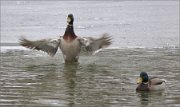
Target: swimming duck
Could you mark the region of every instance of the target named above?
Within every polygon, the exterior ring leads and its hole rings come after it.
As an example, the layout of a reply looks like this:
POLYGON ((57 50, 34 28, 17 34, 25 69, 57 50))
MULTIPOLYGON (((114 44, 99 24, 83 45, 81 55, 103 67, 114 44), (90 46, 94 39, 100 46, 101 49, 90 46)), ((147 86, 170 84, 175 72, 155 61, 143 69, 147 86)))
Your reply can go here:
POLYGON ((33 41, 27 39, 23 37, 20 38, 20 45, 32 49, 39 50, 43 51, 47 53, 51 56, 54 56, 56 53, 59 47, 61 50, 62 51, 65 62, 66 63, 71 63, 78 62, 80 52, 85 53, 83 52, 93 54, 99 50, 108 46, 111 44, 111 36, 110 36, 107 34, 106 33, 101 35, 102 36, 98 38, 86 37, 78 37, 74 32, 73 24, 74 20, 73 14, 69 14, 67 18, 67 26, 64 34, 62 37, 61 35, 59 39, 52 40, 54 39, 45 39, 33 41))
POLYGON ((137 88, 135 89, 138 91, 159 91, 157 90, 161 91, 159 90, 165 90, 166 85, 165 80, 161 79, 157 77, 155 77, 149 78, 148 74, 146 72, 142 72, 141 71, 140 76, 137 81, 137 84, 139 84, 137 88))

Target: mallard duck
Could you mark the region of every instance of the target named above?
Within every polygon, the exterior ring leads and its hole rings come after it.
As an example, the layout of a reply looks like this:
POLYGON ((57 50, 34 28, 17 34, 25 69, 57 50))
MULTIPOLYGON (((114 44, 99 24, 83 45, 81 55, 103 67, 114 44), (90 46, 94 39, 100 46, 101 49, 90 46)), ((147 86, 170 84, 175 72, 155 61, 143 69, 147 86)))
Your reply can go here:
POLYGON ((137 88, 135 89, 138 91, 153 91, 158 90, 156 91, 160 90, 158 91, 162 90, 165 90, 166 85, 165 80, 161 79, 157 77, 155 77, 149 78, 148 74, 146 72, 142 72, 141 71, 140 76, 137 81, 137 84, 139 84, 137 88))
POLYGON ((78 62, 79 56, 79 55, 82 51, 84 54, 84 52, 88 53, 93 54, 99 50, 108 46, 111 44, 111 36, 110 36, 107 34, 106 33, 101 35, 102 36, 98 38, 86 37, 81 37, 77 36, 74 32, 73 24, 74 20, 73 14, 69 14, 67 18, 67 26, 64 34, 62 37, 61 35, 59 39, 45 39, 33 41, 27 39, 23 37, 20 38, 20 45, 32 49, 39 50, 43 51, 47 53, 51 56, 54 56, 56 53, 59 47, 61 50, 62 51, 65 62, 66 63, 71 63, 78 62))

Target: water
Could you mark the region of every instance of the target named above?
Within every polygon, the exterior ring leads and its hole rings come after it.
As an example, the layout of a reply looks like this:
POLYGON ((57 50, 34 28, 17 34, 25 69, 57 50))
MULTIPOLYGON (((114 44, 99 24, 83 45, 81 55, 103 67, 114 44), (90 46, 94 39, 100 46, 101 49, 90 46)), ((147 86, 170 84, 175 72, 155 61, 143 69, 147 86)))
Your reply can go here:
POLYGON ((71 106, 75 107, 84 106, 110 106, 114 107, 123 106, 134 106, 139 107, 140 105, 145 106, 145 105, 162 107, 167 106, 171 107, 175 106, 179 106, 180 97, 179 72, 179 49, 117 49, 111 49, 109 50, 105 50, 99 53, 95 56, 87 57, 89 56, 82 56, 80 59, 80 64, 76 65, 64 65, 61 53, 59 53, 53 58, 47 56, 38 52, 32 52, 16 51, 2 54, 1 59, 1 92, 0 104, 6 106, 4 105, 43 106, 71 106), (137 93, 135 90, 136 86, 136 80, 139 75, 140 71, 144 71, 148 72, 151 76, 157 76, 163 78, 167 80, 167 88, 165 92, 151 93, 137 93))
POLYGON ((88 1, 63 1, 59 2, 51 1, 37 1, 39 2, 30 1, 24 2, 2 1, 1 6, 1 43, 17 43, 19 38, 22 36, 25 36, 34 40, 46 38, 57 38, 63 35, 66 27, 66 18, 69 13, 73 13, 75 19, 74 23, 75 33, 79 36, 89 36, 96 37, 103 33, 108 33, 114 37, 112 47, 124 48, 129 47, 144 47, 148 48, 161 47, 179 47, 179 1, 125 1, 105 1, 107 2, 97 1, 90 2, 88 1))
POLYGON ((171 107, 180 107, 180 77, 180 67, 179 30, 178 1, 159 1, 155 2, 151 1, 135 1, 119 2, 115 1, 103 2, 76 1, 52 2, 23 2, 3 1, 1 5, 1 44, 4 46, 1 46, 0 85, 0 106, 4 107, 9 106, 43 106, 52 107, 56 106, 61 107, 112 107, 129 106, 138 107, 142 106, 153 107, 162 107, 166 106, 171 107), (106 32, 110 33, 113 37, 113 44, 107 49, 103 50, 94 56, 81 56, 78 65, 65 65, 60 51, 53 57, 49 57, 46 53, 29 50, 19 46, 10 46, 13 45, 17 45, 18 39, 20 36, 25 34, 27 37, 35 40, 47 37, 57 38, 59 34, 63 34, 65 29, 66 21, 66 15, 71 12, 74 13, 77 21, 75 23, 75 33, 81 35, 94 36, 106 32), (167 80, 167 87, 165 91, 157 92, 136 92, 136 79, 138 78, 140 71, 145 71, 151 76, 157 76, 166 80, 167 80))

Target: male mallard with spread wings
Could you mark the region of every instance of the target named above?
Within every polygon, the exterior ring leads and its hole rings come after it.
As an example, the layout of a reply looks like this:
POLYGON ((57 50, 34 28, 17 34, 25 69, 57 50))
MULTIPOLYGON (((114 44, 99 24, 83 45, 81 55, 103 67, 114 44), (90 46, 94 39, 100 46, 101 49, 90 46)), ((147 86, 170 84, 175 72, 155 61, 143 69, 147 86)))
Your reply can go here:
POLYGON ((161 79, 157 77, 153 77, 149 78, 148 74, 146 72, 142 72, 141 71, 140 76, 138 79, 137 83, 139 84, 137 88, 135 89, 138 91, 160 91, 165 90, 166 86, 166 83, 164 79, 161 79))
POLYGON ((67 18, 67 23, 68 23, 67 27, 63 36, 58 39, 55 40, 51 39, 47 39, 32 41, 25 38, 21 38, 20 41, 20 45, 32 49, 39 50, 43 51, 47 53, 51 56, 54 56, 56 53, 58 49, 58 47, 60 48, 62 52, 64 57, 65 63, 71 63, 78 62, 80 52, 85 51, 83 52, 93 53, 98 50, 106 47, 110 45, 111 43, 111 37, 107 34, 101 34, 103 35, 99 38, 85 37, 78 37, 74 32, 73 26, 74 18, 72 14, 69 14, 67 18))

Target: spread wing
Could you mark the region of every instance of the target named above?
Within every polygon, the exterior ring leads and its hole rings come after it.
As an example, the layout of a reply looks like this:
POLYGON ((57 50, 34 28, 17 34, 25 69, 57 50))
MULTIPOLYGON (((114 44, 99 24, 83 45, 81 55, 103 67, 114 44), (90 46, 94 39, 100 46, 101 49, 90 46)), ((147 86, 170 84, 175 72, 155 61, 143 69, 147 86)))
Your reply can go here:
POLYGON ((80 43, 82 44, 81 49, 81 53, 85 53, 96 54, 94 53, 101 49, 107 47, 111 44, 111 36, 110 36, 107 34, 101 34, 103 35, 99 38, 95 38, 89 37, 80 38, 80 43))
POLYGON ((21 38, 20 39, 20 45, 22 45, 22 46, 35 50, 33 49, 38 50, 39 50, 43 51, 47 53, 51 56, 54 56, 58 49, 58 47, 60 43, 60 39, 55 40, 49 39, 45 39, 33 41, 27 39, 23 37, 21 38))

